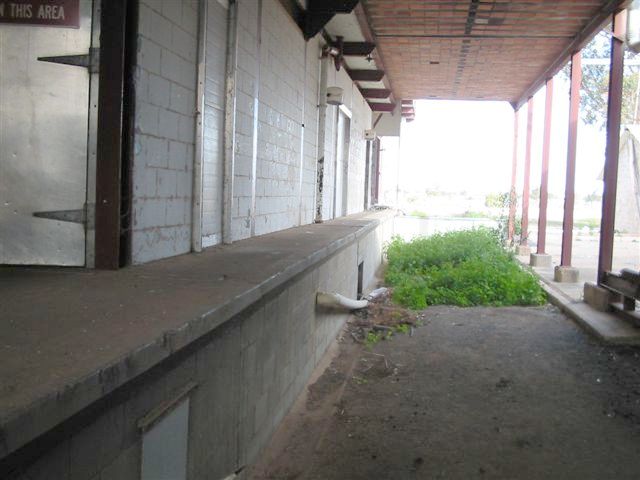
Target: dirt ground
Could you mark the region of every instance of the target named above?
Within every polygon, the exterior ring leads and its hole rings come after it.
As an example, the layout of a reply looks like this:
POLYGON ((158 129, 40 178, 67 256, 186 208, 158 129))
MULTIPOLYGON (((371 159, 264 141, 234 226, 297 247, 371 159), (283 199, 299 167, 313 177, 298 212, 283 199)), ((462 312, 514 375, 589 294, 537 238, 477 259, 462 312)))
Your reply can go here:
POLYGON ((354 318, 339 342, 332 362, 300 398, 246 478, 255 479, 475 479, 640 479, 640 350, 604 347, 595 342, 552 306, 529 308, 480 308, 432 307, 421 313, 417 328, 369 346, 355 342, 352 328, 363 318, 354 318))

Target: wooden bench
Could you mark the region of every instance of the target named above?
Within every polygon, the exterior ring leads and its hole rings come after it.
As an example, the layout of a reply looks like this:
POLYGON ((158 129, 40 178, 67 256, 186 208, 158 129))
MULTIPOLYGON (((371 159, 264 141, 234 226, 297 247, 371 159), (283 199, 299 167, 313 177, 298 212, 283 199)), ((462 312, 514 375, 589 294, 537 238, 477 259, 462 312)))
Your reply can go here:
POLYGON ((638 327, 640 327, 640 312, 636 308, 636 303, 640 298, 640 272, 629 269, 622 269, 620 273, 608 272, 605 273, 601 286, 612 292, 621 301, 615 301, 610 304, 613 309, 620 314, 631 321, 638 327))

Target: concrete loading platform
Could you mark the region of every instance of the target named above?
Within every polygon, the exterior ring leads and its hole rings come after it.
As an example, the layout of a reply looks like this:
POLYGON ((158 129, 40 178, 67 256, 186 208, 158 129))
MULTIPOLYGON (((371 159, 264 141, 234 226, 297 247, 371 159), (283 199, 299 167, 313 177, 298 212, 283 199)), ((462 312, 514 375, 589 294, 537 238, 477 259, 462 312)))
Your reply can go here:
POLYGON ((136 423, 155 407, 166 401, 192 381, 196 386, 190 396, 191 409, 210 411, 201 417, 217 423, 217 427, 191 425, 189 453, 200 458, 189 463, 220 478, 243 467, 262 446, 307 381, 308 376, 343 323, 345 314, 315 312, 315 295, 318 289, 356 296, 359 266, 366 286, 380 264, 383 238, 389 235, 391 212, 359 214, 320 224, 291 229, 210 249, 199 255, 187 255, 115 272, 49 269, 0 269, 0 282, 3 293, 1 335, 4 361, 0 362, 2 455, 1 474, 22 472, 26 478, 66 478, 70 469, 88 469, 96 474, 117 468, 121 479, 138 477, 141 436, 136 423), (17 466, 40 456, 40 460, 23 472, 17 466), (215 455, 205 445, 218 444, 215 455))

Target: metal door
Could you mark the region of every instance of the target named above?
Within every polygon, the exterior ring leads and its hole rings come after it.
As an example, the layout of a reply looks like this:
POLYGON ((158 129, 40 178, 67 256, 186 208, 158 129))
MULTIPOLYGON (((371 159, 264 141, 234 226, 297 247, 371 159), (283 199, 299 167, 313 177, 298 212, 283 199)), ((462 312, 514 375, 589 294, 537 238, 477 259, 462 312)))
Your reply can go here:
POLYGON ((35 26, 0 24, 0 264, 81 266, 85 264, 85 233, 87 213, 87 155, 89 112, 89 69, 82 67, 89 57, 92 34, 91 29, 92 1, 80 0, 79 28, 58 28, 40 25, 35 26))

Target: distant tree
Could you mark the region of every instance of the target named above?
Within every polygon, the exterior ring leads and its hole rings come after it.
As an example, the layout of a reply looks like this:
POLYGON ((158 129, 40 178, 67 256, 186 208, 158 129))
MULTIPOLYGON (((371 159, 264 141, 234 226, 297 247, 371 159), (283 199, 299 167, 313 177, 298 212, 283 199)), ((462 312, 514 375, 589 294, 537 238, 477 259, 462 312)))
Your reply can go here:
POLYGON ((602 200, 602 196, 601 194, 596 192, 592 192, 592 193, 587 195, 584 197, 584 201, 588 203, 598 202, 602 200))
MULTIPOLYGON (((606 127, 606 119, 609 81, 609 64, 585 64, 582 67, 582 80, 580 110, 582 119, 586 124, 595 125, 602 129, 606 127)), ((637 66, 626 66, 623 84, 622 123, 627 124, 640 123, 640 102, 638 101, 640 89, 640 73, 637 66)), ((610 26, 602 31, 588 44, 582 50, 582 59, 609 59, 611 49, 610 26)), ((562 70, 562 74, 565 78, 570 79, 570 63, 562 70)), ((630 59, 636 57, 632 52, 626 51, 624 59, 630 59)))
POLYGON ((491 208, 503 208, 508 200, 509 196, 509 192, 505 193, 491 193, 485 196, 485 206, 491 208))
POLYGON ((532 189, 530 193, 530 198, 533 200, 539 200, 540 198, 540 189, 541 188, 537 187, 533 189, 532 189))

